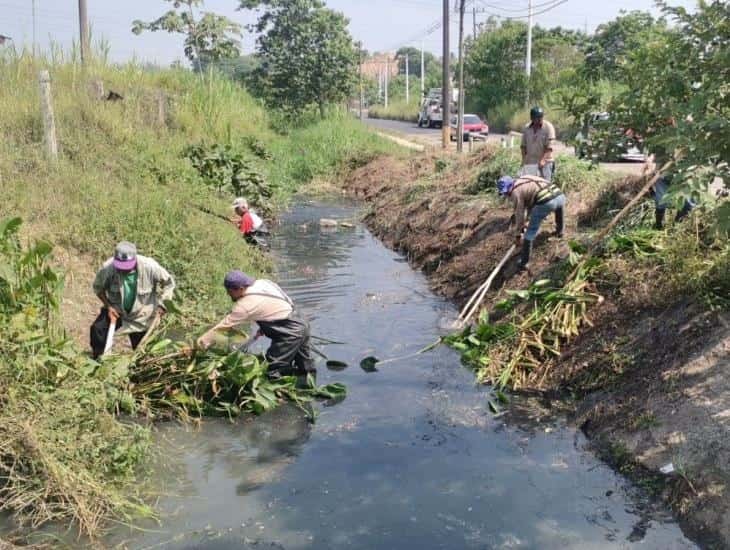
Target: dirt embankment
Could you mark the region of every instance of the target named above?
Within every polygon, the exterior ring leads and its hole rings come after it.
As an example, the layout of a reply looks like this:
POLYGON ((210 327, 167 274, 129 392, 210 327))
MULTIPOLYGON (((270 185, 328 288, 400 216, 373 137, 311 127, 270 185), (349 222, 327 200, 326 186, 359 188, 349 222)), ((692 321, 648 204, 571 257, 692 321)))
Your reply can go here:
MULTIPOLYGON (((636 270, 624 278, 609 273, 597 288, 606 299, 592 311, 593 326, 565 346, 562 357, 554 364, 541 389, 562 390, 577 396, 576 419, 610 462, 664 498, 672 506, 688 532, 708 548, 730 548, 730 313, 712 311, 681 296, 658 300, 654 294, 653 272, 636 270), (671 463, 672 474, 659 473, 671 463)), ((371 231, 389 246, 405 255, 414 267, 424 270, 436 292, 461 305, 487 276, 513 242, 506 232, 512 209, 489 194, 469 194, 491 152, 486 149, 458 164, 425 154, 406 162, 382 157, 353 172, 346 180, 347 190, 371 205, 365 220, 371 231)), ((628 176, 602 187, 589 185, 567 194, 566 238, 584 241, 607 221, 609 213, 625 204, 639 188, 638 178, 628 176)), ((570 254, 566 243, 547 239, 553 223, 548 217, 536 241, 529 273, 516 272, 517 257, 508 263, 487 302, 502 298, 504 289, 525 288, 531 280, 548 276, 559 260, 570 254)))

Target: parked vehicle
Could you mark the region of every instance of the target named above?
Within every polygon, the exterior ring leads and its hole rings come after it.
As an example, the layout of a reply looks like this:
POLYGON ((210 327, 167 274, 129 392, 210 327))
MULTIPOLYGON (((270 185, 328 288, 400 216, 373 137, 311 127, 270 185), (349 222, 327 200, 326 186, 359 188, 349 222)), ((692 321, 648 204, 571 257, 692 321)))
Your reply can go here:
POLYGON ((427 126, 428 128, 439 127, 443 124, 443 112, 440 94, 438 97, 425 97, 422 103, 418 116, 418 126, 421 127, 427 126))
MULTIPOLYGON (((463 141, 468 141, 470 136, 479 139, 484 139, 488 136, 489 128, 486 122, 482 121, 478 115, 470 114, 465 114, 463 124, 463 141)), ((452 116, 450 122, 450 137, 451 141, 456 141, 458 132, 458 120, 456 116, 452 116)))
POLYGON ((577 157, 605 161, 644 161, 646 157, 643 151, 643 139, 631 129, 626 129, 614 126, 609 113, 605 112, 591 114, 589 122, 577 133, 574 139, 575 152, 577 157))

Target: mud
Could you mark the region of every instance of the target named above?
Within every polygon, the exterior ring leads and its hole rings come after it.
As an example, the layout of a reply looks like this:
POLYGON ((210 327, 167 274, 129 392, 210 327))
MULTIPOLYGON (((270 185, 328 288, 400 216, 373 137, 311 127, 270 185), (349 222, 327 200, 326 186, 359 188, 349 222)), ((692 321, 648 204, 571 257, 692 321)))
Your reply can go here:
MULTIPOLYGON (((604 281, 599 289, 606 299, 592 311, 593 326, 568 345, 539 390, 549 394, 576 395, 574 418, 606 459, 641 484, 649 487, 670 504, 687 532, 707 548, 730 548, 730 320, 728 313, 711 313, 699 304, 688 304, 679 296, 658 302, 652 294, 652 274, 637 272, 622 280, 604 281), (674 471, 666 476, 658 471, 671 463, 674 471)), ((372 205, 364 220, 373 233, 427 274, 433 290, 461 305, 484 280, 513 242, 506 233, 512 209, 491 194, 471 195, 465 191, 477 179, 481 165, 490 159, 488 148, 460 163, 426 154, 408 162, 383 157, 353 172, 345 181, 348 191, 372 205)), ((601 187, 587 183, 582 189, 567 190, 566 240, 585 241, 640 189, 639 177, 628 175, 601 187)), ((566 241, 551 241, 545 234, 553 229, 548 217, 536 241, 529 273, 516 273, 516 257, 509 262, 486 302, 494 303, 506 288, 524 288, 532 280, 548 276, 569 253, 566 241)))

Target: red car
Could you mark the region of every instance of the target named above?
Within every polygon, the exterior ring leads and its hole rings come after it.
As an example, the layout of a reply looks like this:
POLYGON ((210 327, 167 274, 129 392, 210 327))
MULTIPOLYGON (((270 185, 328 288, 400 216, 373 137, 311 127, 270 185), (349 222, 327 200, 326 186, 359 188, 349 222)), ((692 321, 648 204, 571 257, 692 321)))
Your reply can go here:
MULTIPOLYGON (((484 139, 488 136, 489 130, 488 126, 485 122, 481 120, 479 116, 472 114, 464 114, 463 132, 464 130, 463 140, 468 141, 471 134, 474 137, 484 139)), ((450 125, 450 137, 452 141, 456 141, 457 129, 457 117, 452 117, 450 125)))

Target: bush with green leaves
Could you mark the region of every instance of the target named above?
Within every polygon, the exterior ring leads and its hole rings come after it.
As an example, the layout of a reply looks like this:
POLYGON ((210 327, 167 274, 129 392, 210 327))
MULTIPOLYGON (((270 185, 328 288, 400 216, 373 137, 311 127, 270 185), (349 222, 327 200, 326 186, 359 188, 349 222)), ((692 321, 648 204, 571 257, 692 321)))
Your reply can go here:
POLYGON ((205 184, 214 189, 220 194, 226 193, 247 198, 248 202, 265 210, 270 208, 269 201, 272 195, 272 190, 262 175, 255 167, 252 161, 245 158, 243 154, 227 144, 215 144, 209 145, 201 143, 196 145, 192 145, 185 149, 184 154, 198 173, 205 184))

